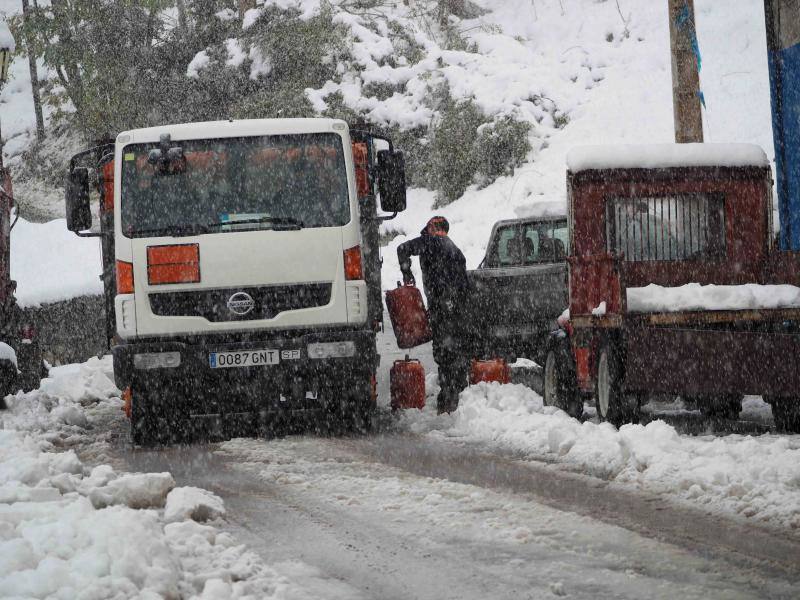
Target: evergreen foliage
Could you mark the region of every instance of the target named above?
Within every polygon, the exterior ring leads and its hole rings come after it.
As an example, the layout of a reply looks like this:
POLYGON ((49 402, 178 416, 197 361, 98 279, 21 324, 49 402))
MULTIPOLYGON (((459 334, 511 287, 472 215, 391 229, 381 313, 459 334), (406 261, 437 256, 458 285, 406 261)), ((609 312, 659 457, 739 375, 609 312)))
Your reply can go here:
MULTIPOLYGON (((302 16, 297 10, 269 4, 243 28, 236 0, 52 0, 49 5, 34 6, 26 23, 31 39, 30 49, 56 75, 44 89, 46 101, 58 109, 55 116, 60 125, 79 130, 88 143, 126 129, 169 123, 235 118, 301 117, 318 116, 336 117, 361 126, 382 125, 371 121, 367 107, 407 92, 405 83, 375 82, 360 84, 361 103, 350 106, 340 90, 323 96, 327 107, 319 114, 307 91, 358 79, 364 67, 354 55, 352 32, 337 15, 358 17, 365 28, 390 38, 395 51, 378 61, 390 67, 419 65, 428 58, 425 47, 414 33, 385 18, 387 6, 395 0, 339 0, 334 4, 323 2, 321 12, 302 16), (193 63, 200 52, 209 58, 205 64, 193 63)), ((439 206, 454 201, 472 184, 486 185, 517 167, 529 152, 530 125, 511 116, 496 117, 485 114, 471 98, 453 99, 441 75, 432 77, 426 102, 435 116, 426 126, 389 127, 396 146, 406 152, 409 182, 436 190, 439 206)), ((475 53, 479 50, 450 25, 443 29, 441 44, 455 52, 475 53)), ((421 20, 433 15, 433 27, 437 27, 438 0, 417 0, 421 20)), ((450 15, 474 9, 472 3, 450 3, 450 15)))

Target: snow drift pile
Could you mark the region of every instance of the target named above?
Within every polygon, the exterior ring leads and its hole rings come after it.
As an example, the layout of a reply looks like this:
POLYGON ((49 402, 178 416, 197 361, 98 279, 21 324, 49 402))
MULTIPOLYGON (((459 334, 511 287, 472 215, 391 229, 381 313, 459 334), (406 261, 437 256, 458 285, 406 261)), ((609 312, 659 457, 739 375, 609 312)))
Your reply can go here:
POLYGON ((579 422, 557 408, 544 406, 541 397, 528 388, 518 385, 479 384, 463 392, 452 426, 446 433, 457 438, 491 443, 538 458, 542 457, 576 465, 589 474, 608 480, 697 503, 719 512, 738 515, 777 526, 800 529, 800 442, 796 436, 765 435, 758 437, 734 435, 723 437, 681 437, 674 428, 660 420, 644 425, 625 425, 618 430, 608 423, 579 422))

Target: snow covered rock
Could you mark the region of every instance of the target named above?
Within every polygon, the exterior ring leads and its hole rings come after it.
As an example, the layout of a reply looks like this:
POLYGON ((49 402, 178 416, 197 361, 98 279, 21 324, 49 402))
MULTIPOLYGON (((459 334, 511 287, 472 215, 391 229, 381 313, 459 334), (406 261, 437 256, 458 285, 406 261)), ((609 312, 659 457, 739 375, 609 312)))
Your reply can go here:
POLYGON ((165 505, 167 495, 176 485, 171 473, 144 473, 126 474, 110 481, 104 486, 93 489, 89 495, 93 505, 97 508, 122 504, 134 509, 151 508, 159 508, 165 505))
POLYGON ((174 522, 189 519, 197 521, 206 521, 225 515, 224 501, 218 496, 206 490, 195 487, 188 486, 173 488, 167 496, 164 517, 167 522, 174 522))

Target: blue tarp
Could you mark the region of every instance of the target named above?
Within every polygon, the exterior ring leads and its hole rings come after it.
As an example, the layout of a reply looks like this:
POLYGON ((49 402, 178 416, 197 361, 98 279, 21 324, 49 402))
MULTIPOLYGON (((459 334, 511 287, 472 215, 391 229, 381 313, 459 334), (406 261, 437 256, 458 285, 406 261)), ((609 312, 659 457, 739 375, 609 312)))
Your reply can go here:
POLYGON ((769 58, 777 180, 777 186, 781 232, 780 242, 783 249, 800 250, 800 26, 800 3, 789 0, 765 0, 769 58))

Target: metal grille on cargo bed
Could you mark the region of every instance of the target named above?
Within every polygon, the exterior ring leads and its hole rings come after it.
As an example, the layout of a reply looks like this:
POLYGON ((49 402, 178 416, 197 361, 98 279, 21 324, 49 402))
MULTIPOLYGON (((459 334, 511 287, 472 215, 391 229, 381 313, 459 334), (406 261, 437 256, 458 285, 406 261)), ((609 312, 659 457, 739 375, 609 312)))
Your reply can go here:
POLYGON ((151 310, 155 316, 200 316, 212 322, 270 319, 285 311, 324 306, 330 302, 332 285, 329 283, 309 284, 248 288, 236 288, 195 291, 158 293, 149 295, 151 310), (228 303, 231 297, 243 292, 253 298, 254 306, 250 312, 240 316, 228 308, 228 303))

